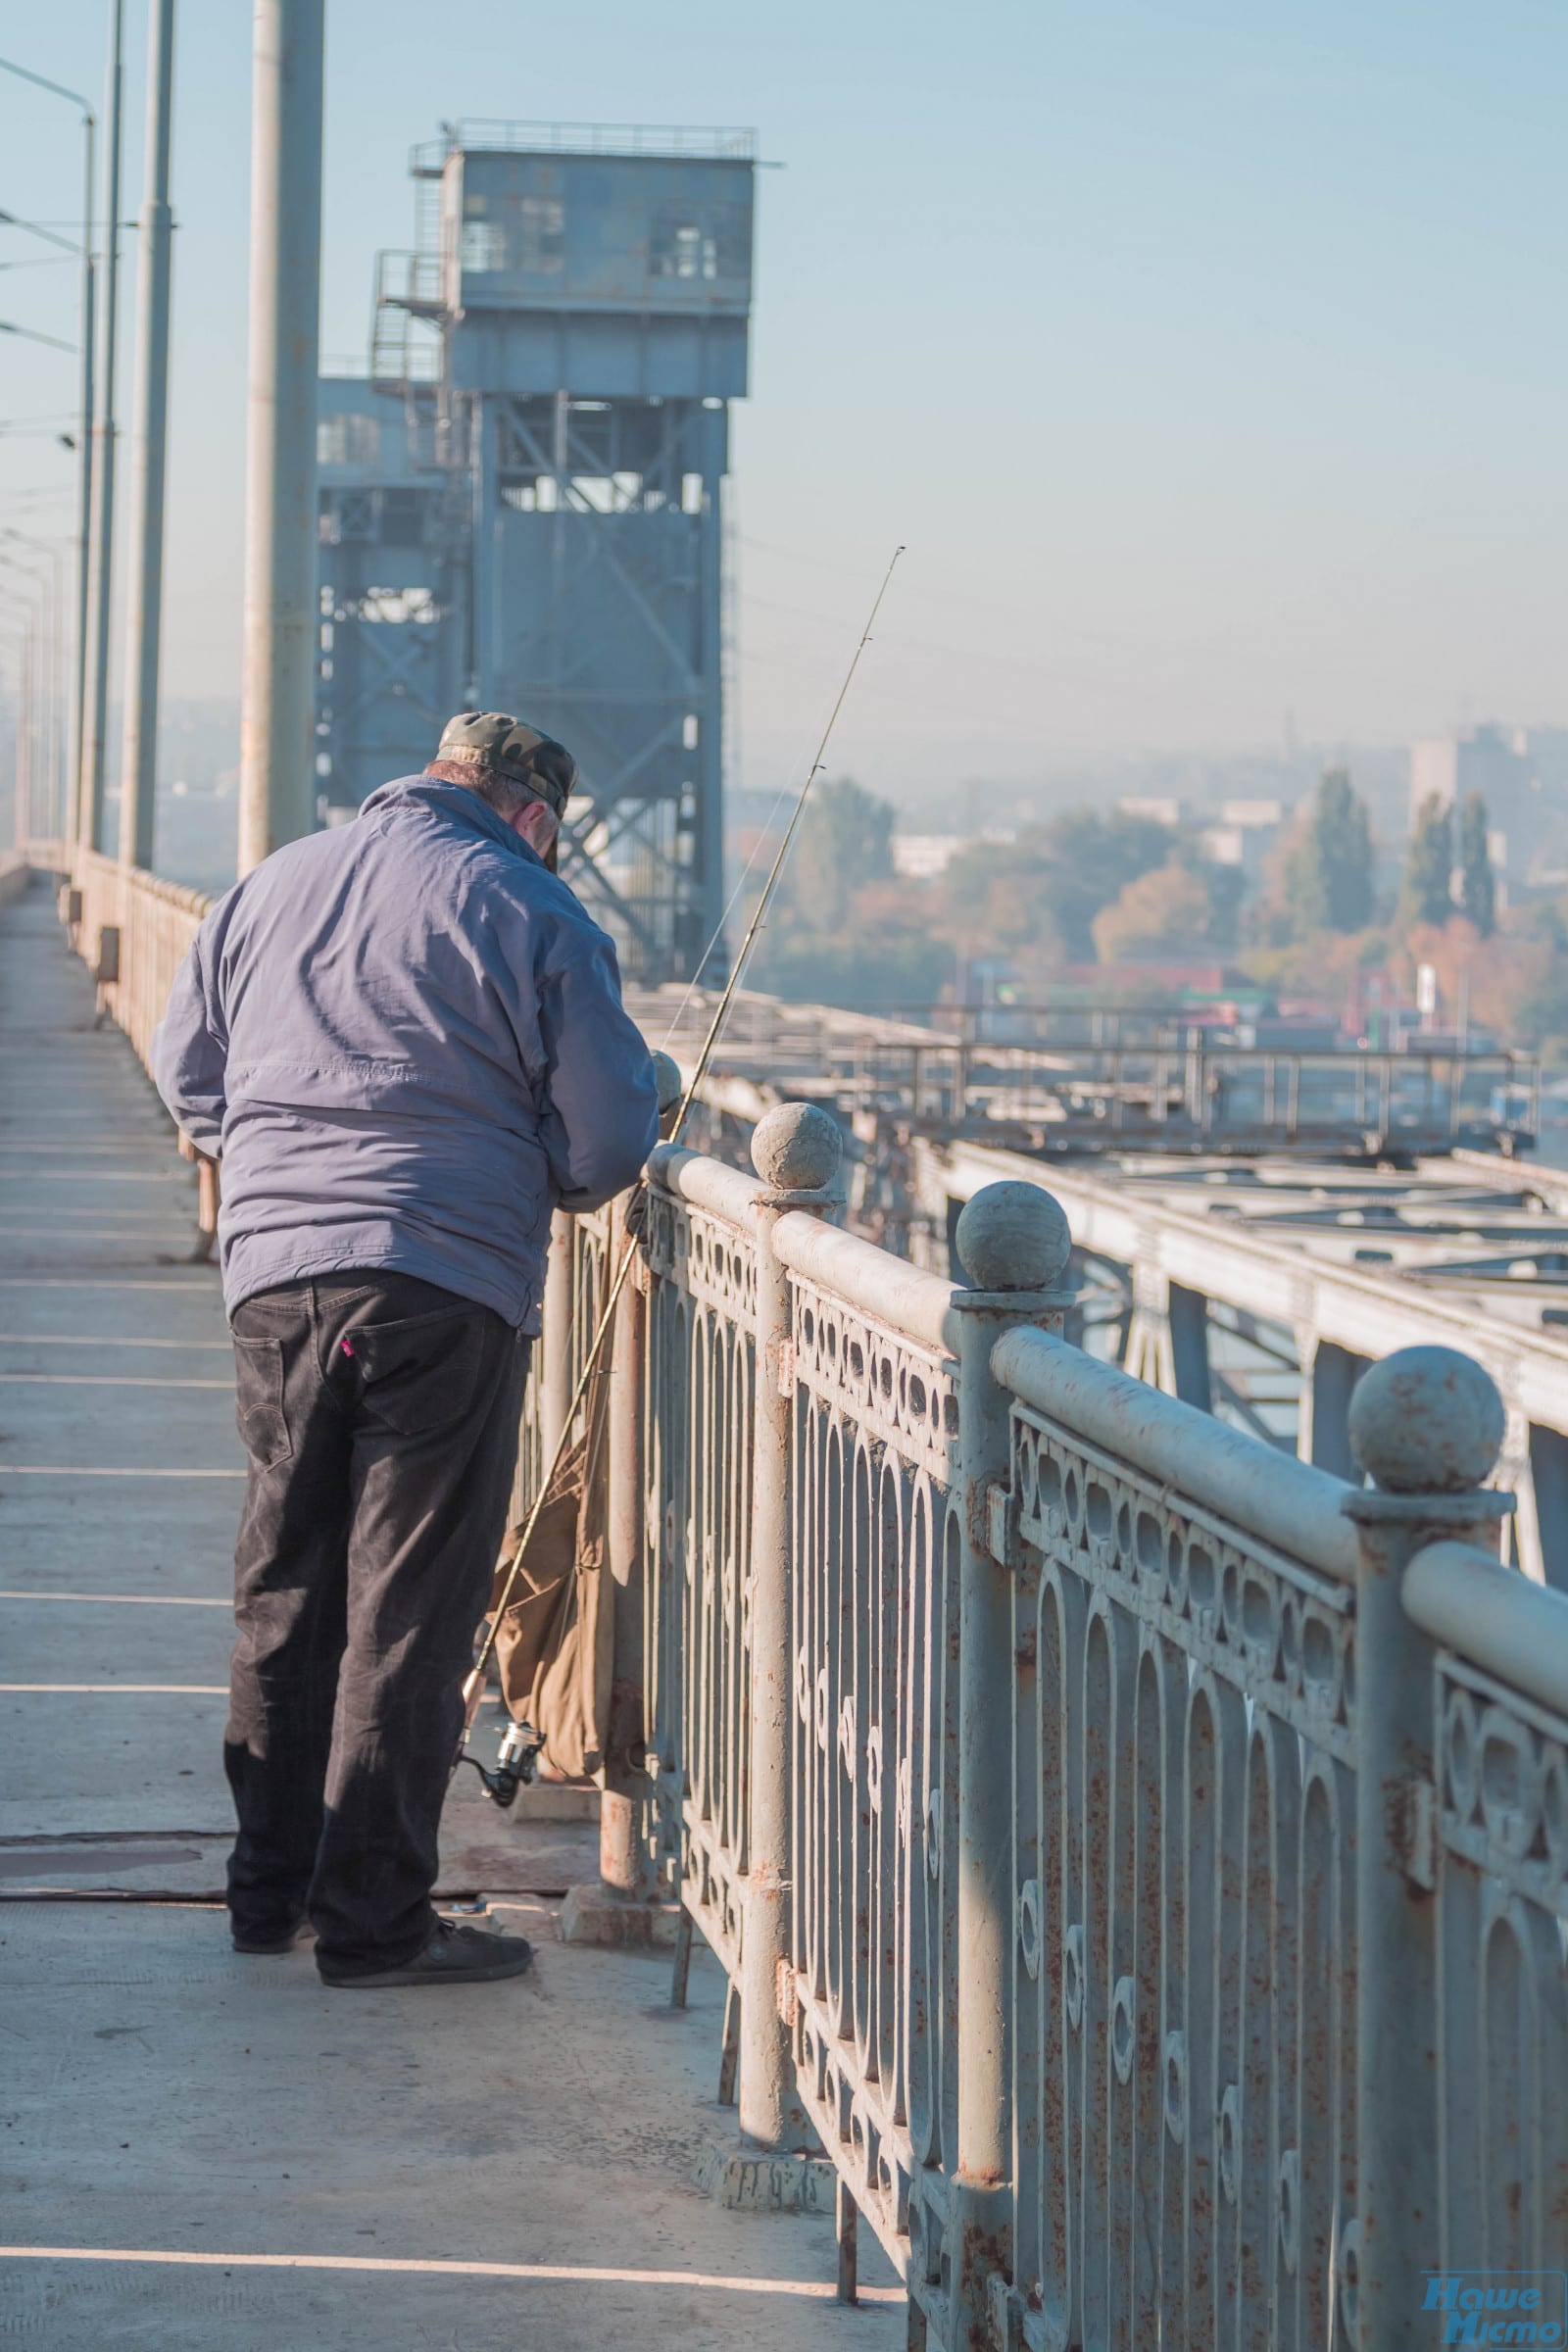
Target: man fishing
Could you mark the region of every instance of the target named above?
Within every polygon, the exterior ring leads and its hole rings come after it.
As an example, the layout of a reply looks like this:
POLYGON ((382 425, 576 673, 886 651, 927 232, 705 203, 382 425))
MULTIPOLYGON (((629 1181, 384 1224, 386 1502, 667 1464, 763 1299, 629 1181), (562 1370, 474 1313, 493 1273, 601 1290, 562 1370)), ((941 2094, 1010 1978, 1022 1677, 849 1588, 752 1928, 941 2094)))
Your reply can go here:
POLYGON ((659 1132, 651 1056, 621 1004, 614 950, 553 869, 558 831, 576 771, 566 750, 509 714, 464 712, 449 723, 428 768, 372 792, 353 823, 287 844, 251 872, 210 911, 177 977, 152 1054, 158 1088, 182 1131, 221 1163, 220 1253, 249 1474, 234 1566, 236 1623, 224 1762, 240 1825, 227 1876, 232 1937, 241 1952, 286 1952, 308 1918, 321 1978, 334 1987, 466 1983, 518 1975, 532 1959, 526 1940, 441 1919, 432 1908, 439 1816, 464 1718, 462 1690, 505 1522, 552 1208, 587 1212, 635 1181, 659 1132))

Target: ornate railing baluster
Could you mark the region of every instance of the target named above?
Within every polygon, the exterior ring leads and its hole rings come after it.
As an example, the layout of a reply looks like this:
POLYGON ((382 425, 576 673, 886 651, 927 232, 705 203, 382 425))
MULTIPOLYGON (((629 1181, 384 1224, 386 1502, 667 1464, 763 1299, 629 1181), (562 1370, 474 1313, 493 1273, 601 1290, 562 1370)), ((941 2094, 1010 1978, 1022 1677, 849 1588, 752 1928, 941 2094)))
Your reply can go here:
POLYGON ((1066 1245, 1038 1187, 1025 1188, 1036 1229, 1007 1228, 1007 1199, 976 1197, 956 1240, 975 1289, 957 1291, 802 1212, 783 1162, 761 1161, 770 1190, 688 1152, 661 1152, 646 1243, 644 1703, 655 1759, 650 1845, 741 1992, 740 2119, 755 2144, 787 2151, 808 2117, 839 2176, 841 2288, 854 2291, 855 2213, 864 2213, 909 2286, 911 2342, 946 2352, 1368 2351, 1429 2340, 1428 2270, 1568 2268, 1568 1603, 1491 1562, 1475 1543, 1507 1499, 1479 1494, 1494 1393, 1467 1359, 1395 1357, 1363 1378, 1351 1425, 1375 1488, 1354 1490, 1086 1357, 1051 1330, 1066 1245))

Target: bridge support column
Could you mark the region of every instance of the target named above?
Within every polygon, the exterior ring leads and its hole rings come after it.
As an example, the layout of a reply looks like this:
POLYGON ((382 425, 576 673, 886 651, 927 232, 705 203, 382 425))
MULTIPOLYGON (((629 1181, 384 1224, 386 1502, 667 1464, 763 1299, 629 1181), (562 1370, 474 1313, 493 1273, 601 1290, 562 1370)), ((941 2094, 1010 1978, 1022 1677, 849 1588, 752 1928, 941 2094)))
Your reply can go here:
POLYGON ((1348 1421, 1355 1464, 1376 1482, 1344 1501, 1360 1534, 1355 1624, 1358 1760, 1355 1820, 1356 1992, 1354 2176, 1337 2184, 1338 2291, 1345 2328, 1357 2343, 1385 2352, 1414 2352, 1432 2341, 1431 2315, 1423 2310, 1426 2277, 1439 2263, 1439 2056, 1433 2034, 1415 2028, 1440 2016, 1433 1840, 1443 1811, 1434 1759, 1434 1644, 1405 1612, 1402 1594, 1408 1562, 1429 1543, 1446 1539, 1495 1551, 1495 1524, 1512 1497, 1479 1490, 1496 1462, 1505 1425, 1501 1400, 1490 1377, 1471 1359, 1441 1347, 1399 1349, 1373 1367, 1357 1386, 1348 1421))
POLYGON ((1360 1475, 1352 1454, 1349 1435, 1351 1399, 1356 1386, 1370 1360, 1334 1343, 1322 1341, 1309 1326, 1298 1332, 1298 1346, 1301 1369, 1298 1451, 1300 1458, 1355 1483, 1360 1475))
POLYGON ((1071 1295, 1058 1288, 1072 1249, 1065 1217, 1050 1194, 1033 1184, 1004 1181, 978 1192, 958 1217, 954 1248, 971 1288, 953 1295, 958 1329, 960 1563, 958 1700, 958 1848, 955 1865, 957 1964, 957 2119, 951 2255, 955 2318, 947 2352, 991 2352, 993 2281, 1009 2282, 1012 2254, 1012 1966, 1015 1880, 1012 1576, 993 1545, 992 1503, 1007 1490, 1010 1458, 1010 1402, 990 1370, 993 1347, 1004 1332, 1022 1323, 1059 1332, 1071 1295))
POLYGON ((1203 1412, 1212 1411, 1212 1386, 1208 1351, 1207 1296, 1170 1281, 1157 1267, 1138 1265, 1133 1268, 1133 1306, 1128 1328, 1125 1368, 1135 1376, 1203 1412))

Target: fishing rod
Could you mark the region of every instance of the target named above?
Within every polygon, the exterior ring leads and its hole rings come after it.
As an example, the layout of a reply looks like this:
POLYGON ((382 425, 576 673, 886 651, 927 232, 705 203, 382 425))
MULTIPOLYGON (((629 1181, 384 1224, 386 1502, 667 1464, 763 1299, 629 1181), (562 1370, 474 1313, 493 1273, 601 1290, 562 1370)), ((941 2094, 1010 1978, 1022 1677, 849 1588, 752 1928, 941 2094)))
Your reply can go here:
MULTIPOLYGON (((497 1804, 510 1805, 521 1784, 532 1779, 534 1762, 544 1743, 539 1734, 525 1723, 514 1722, 504 1736, 496 1769, 488 1771, 466 1752, 501 1627, 549 1494, 569 1446, 574 1421, 596 1372, 638 1245, 636 1235, 629 1238, 612 1279, 562 1422, 561 1430, 518 1536, 499 1597, 491 1610, 478 1656, 465 1685, 465 1726, 451 1772, 466 1761, 475 1769, 497 1804)), ((781 876, 809 796, 904 547, 902 542, 894 551, 842 683, 729 976, 717 1002, 691 1075, 682 1092, 666 1140, 678 1142, 781 876)))

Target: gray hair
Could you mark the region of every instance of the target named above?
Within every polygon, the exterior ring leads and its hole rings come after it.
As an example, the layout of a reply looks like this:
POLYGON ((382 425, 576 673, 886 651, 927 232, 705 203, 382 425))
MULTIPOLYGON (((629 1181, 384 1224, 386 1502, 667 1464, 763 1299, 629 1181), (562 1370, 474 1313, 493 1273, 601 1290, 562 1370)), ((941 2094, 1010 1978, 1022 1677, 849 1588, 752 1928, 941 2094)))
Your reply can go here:
POLYGON ((474 762, 438 760, 429 762, 424 772, 427 776, 463 786, 476 794, 510 822, 529 804, 538 803, 549 809, 550 804, 543 793, 490 766, 474 762))

